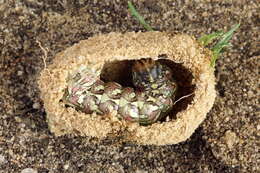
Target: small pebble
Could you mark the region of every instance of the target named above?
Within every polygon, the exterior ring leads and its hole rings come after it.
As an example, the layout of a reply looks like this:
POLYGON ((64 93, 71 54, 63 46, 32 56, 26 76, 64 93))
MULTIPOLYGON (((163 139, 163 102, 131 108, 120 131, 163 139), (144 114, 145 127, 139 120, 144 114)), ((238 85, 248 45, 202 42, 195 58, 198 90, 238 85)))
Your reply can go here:
POLYGON ((32 168, 26 168, 22 170, 21 173, 38 173, 37 170, 36 170, 32 168))
POLYGON ((22 76, 23 75, 23 71, 18 71, 17 74, 18 76, 22 76))
POLYGON ((69 164, 66 164, 63 166, 65 171, 66 170, 69 168, 69 164))
POLYGON ((22 119, 20 117, 16 116, 14 118, 16 122, 21 123, 22 121, 22 119))
POLYGON ((233 132, 229 130, 226 132, 225 131, 224 140, 226 144, 229 149, 233 148, 233 147, 238 141, 237 135, 233 132))
POLYGON ((136 169, 136 173, 149 173, 147 171, 138 169, 137 171, 136 169))
POLYGON ((6 160, 4 156, 2 155, 0 155, 0 165, 2 165, 6 163, 6 160))
POLYGON ((36 102, 32 105, 33 109, 39 109, 40 108, 40 104, 37 102, 36 102))

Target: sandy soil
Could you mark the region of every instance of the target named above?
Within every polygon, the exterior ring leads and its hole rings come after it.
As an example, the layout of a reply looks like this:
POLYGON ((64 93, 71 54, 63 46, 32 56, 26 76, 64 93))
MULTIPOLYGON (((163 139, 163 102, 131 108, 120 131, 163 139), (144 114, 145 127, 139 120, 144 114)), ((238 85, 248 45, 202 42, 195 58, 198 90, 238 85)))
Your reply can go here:
POLYGON ((257 172, 260 158, 259 150, 260 146, 259 139, 260 133, 258 99, 259 70, 259 39, 259 30, 257 30, 259 15, 257 11, 257 1, 217 1, 167 1, 151 0, 134 2, 137 8, 145 18, 156 30, 165 31, 179 31, 193 35, 197 37, 203 34, 223 29, 227 30, 234 24, 240 22, 241 26, 231 41, 233 45, 221 58, 217 63, 216 70, 218 96, 214 106, 207 119, 188 141, 180 144, 159 147, 151 146, 138 146, 120 142, 120 139, 109 138, 100 142, 94 138, 85 138, 70 136, 56 137, 49 132, 42 102, 39 97, 39 91, 36 81, 38 74, 45 67, 42 58, 44 53, 37 42, 40 42, 47 52, 46 64, 50 64, 55 54, 80 41, 96 34, 113 32, 144 31, 142 27, 129 13, 127 9, 127 1, 66 1, 16 0, 10 1, 0 0, 0 120, 0 173, 13 172, 30 172, 47 173, 70 172, 136 172, 140 173, 163 172, 257 172))

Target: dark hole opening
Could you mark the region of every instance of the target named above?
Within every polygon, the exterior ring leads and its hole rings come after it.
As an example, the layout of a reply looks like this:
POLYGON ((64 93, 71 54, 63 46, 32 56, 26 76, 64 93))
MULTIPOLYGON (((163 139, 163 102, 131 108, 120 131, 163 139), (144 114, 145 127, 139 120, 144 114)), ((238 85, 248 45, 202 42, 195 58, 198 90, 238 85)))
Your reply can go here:
MULTIPOLYGON (((181 111, 186 109, 188 105, 192 102, 194 95, 193 93, 195 89, 195 85, 192 82, 193 77, 192 73, 181 64, 168 60, 167 55, 163 54, 158 56, 159 58, 159 62, 171 68, 173 74, 173 78, 177 81, 178 88, 174 102, 184 96, 191 95, 187 97, 183 99, 182 99, 175 104, 172 109, 168 114, 169 115, 160 120, 161 121, 165 121, 168 116, 171 119, 176 119, 176 114, 181 111)), ((102 80, 105 82, 114 82, 118 83, 124 87, 130 87, 134 88, 134 86, 132 80, 132 67, 136 60, 125 60, 121 61, 114 61, 106 63, 103 67, 100 78, 102 80)), ((69 105, 65 104, 66 107, 70 107, 69 105)), ((77 108, 76 109, 77 111, 81 111, 77 108)))
MULTIPOLYGON (((191 94, 190 96, 183 99, 179 101, 174 105, 172 110, 169 113, 170 117, 168 118, 172 119, 176 119, 176 114, 181 111, 186 109, 188 105, 192 102, 194 95, 193 93, 195 89, 195 85, 192 84, 192 81, 193 77, 192 73, 181 64, 180 63, 176 63, 167 59, 167 55, 163 54, 158 56, 159 58, 159 62, 170 67, 173 73, 173 77, 176 81, 178 86, 178 90, 175 99, 175 101, 179 99, 184 96, 191 94)), ((115 61, 107 63, 104 66, 101 73, 101 79, 105 82, 116 82, 120 84, 124 87, 134 87, 132 81, 132 73, 131 75, 132 70, 132 66, 135 61, 136 60, 126 60, 122 61, 115 61)), ((161 120, 161 121, 165 121, 167 116, 166 117, 161 120)))

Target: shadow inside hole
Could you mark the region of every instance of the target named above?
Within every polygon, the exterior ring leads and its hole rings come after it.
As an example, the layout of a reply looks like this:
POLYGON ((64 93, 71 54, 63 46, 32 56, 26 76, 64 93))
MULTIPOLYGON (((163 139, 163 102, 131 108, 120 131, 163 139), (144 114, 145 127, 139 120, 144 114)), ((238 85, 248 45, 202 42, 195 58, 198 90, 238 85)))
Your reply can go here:
MULTIPOLYGON (((120 84, 124 87, 134 87, 132 80, 132 67, 134 63, 137 60, 125 60, 123 61, 115 61, 107 63, 104 66, 101 73, 101 79, 106 82, 116 82, 120 84)), ((178 86, 177 95, 176 93, 175 101, 194 92, 195 88, 195 85, 192 85, 192 81, 193 77, 192 73, 181 64, 180 63, 176 63, 167 59, 167 55, 163 54, 164 55, 159 55, 159 62, 170 67, 173 73, 173 77, 176 81, 178 86)), ((169 113, 170 117, 168 118, 172 119, 176 119, 176 114, 181 111, 185 110, 190 103, 192 102, 194 96, 193 94, 188 97, 184 98, 176 103, 173 107, 173 109, 169 113)), ((161 121, 165 121, 166 117, 161 120, 161 121)))
POLYGON ((134 62, 134 60, 126 60, 122 61, 114 61, 107 63, 105 63, 101 72, 101 74, 100 78, 105 82, 115 82, 120 84, 125 87, 134 87, 132 81, 132 66, 134 62))
MULTIPOLYGON (((170 119, 176 119, 176 114, 181 111, 185 110, 192 101, 194 97, 194 94, 192 94, 195 90, 195 86, 196 85, 192 84, 193 77, 194 78, 191 72, 191 71, 186 68, 181 64, 180 63, 176 63, 172 61, 165 59, 159 59, 161 60, 157 60, 162 64, 167 65, 172 70, 173 76, 173 77, 176 81, 178 86, 178 89, 176 94, 175 101, 185 96, 189 95, 191 95, 180 100, 174 105, 172 109, 169 113, 170 117, 170 119)), ((161 120, 164 121, 165 121, 166 117, 165 118, 161 120)))

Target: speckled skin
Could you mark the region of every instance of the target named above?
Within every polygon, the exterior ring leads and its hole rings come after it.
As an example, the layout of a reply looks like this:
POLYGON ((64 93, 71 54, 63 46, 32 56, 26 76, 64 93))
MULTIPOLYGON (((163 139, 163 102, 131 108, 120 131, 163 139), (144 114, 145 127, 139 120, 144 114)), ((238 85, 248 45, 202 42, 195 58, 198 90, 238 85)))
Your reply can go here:
POLYGON ((100 72, 95 71, 87 67, 80 68, 77 73, 76 73, 70 77, 68 87, 64 95, 63 101, 67 104, 89 114, 95 112, 101 115, 107 115, 115 111, 119 119, 124 119, 131 122, 137 122, 143 125, 151 124, 159 120, 167 114, 171 110, 176 92, 177 86, 176 82, 173 80, 171 71, 168 67, 150 59, 143 59, 135 62, 132 68, 133 83, 136 88, 125 87, 124 89, 120 84, 113 82, 104 83, 100 78, 100 72))

